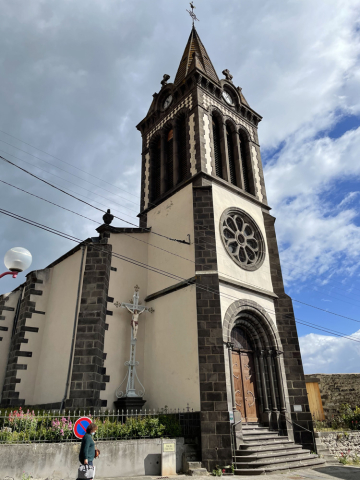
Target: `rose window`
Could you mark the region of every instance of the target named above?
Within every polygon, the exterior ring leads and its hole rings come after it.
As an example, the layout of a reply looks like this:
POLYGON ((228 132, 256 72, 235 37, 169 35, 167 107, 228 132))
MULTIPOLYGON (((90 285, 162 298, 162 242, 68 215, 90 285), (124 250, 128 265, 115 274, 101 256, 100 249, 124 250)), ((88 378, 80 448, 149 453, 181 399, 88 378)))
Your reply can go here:
POLYGON ((220 226, 221 234, 223 242, 228 253, 239 266, 247 270, 255 270, 260 267, 264 259, 264 243, 262 235, 254 220, 242 210, 235 208, 230 208, 225 211, 221 217, 220 226))

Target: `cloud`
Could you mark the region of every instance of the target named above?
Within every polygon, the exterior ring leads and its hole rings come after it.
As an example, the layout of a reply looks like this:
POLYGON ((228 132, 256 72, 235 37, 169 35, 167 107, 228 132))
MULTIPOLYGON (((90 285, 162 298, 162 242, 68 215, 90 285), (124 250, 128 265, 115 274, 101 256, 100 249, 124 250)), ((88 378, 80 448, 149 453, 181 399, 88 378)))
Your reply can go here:
MULTIPOLYGON (((141 137, 134 127, 146 114, 155 91, 159 91, 163 73, 169 73, 174 78, 191 26, 185 10, 189 2, 104 0, 90 2, 76 1, 34 0, 30 2, 0 0, 0 27, 3 38, 0 58, 3 74, 0 79, 0 128, 114 185, 97 180, 1 133, 0 138, 15 146, 11 147, 0 142, 0 156, 4 150, 49 172, 17 162, 48 180, 73 190, 100 208, 110 208, 120 216, 136 223, 137 206, 128 200, 140 202, 141 137), (67 174, 19 151, 14 147, 18 147, 66 169, 67 174), (133 197, 116 188, 138 195, 133 197)), ((359 0, 340 0, 289 2, 278 0, 255 0, 246 4, 237 0, 229 0, 225 8, 216 0, 198 0, 197 13, 201 21, 197 28, 218 73, 228 67, 252 107, 264 117, 258 133, 266 162, 266 182, 270 204, 274 209, 284 265, 296 264, 286 275, 288 281, 331 271, 331 262, 340 260, 346 252, 346 240, 335 234, 341 230, 349 232, 349 246, 354 249, 354 259, 358 256, 356 214, 348 201, 338 209, 323 198, 345 177, 358 176, 358 142, 355 132, 349 132, 335 141, 325 135, 346 114, 359 114, 359 31, 357 22, 360 12, 359 0)), ((0 205, 19 214, 82 238, 96 235, 94 224, 4 186, 0 191, 0 205)), ((42 268, 72 247, 72 243, 2 216, 2 234, 0 240, 0 254, 15 245, 24 246, 33 253, 33 268, 42 268)), ((59 193, 1 163, 1 174, 5 180, 101 222, 102 214, 59 193)), ((355 263, 346 253, 342 272, 351 272, 355 263)), ((14 288, 19 281, 3 280, 2 289, 14 288)), ((117 219, 116 225, 126 225, 117 219)))
POLYGON ((339 205, 339 209, 340 209, 346 205, 347 205, 354 201, 355 199, 360 193, 359 191, 355 191, 357 192, 349 192, 340 203, 339 205))
MULTIPOLYGON (((303 363, 305 374, 318 373, 358 373, 360 361, 360 344, 344 338, 320 335, 312 333, 299 338, 303 363)), ((350 338, 360 341, 360 330, 350 335, 350 338)))
POLYGON ((280 244, 282 261, 286 279, 289 283, 314 279, 322 282, 325 276, 330 277, 334 271, 338 274, 349 275, 356 271, 360 256, 360 228, 357 224, 358 211, 349 207, 350 202, 356 196, 356 192, 351 192, 340 202, 336 203, 336 191, 340 181, 359 179, 360 171, 359 155, 360 149, 360 128, 347 132, 336 140, 328 137, 304 139, 294 134, 278 155, 265 169, 270 200, 274 206, 275 213, 278 218, 277 229, 280 244))

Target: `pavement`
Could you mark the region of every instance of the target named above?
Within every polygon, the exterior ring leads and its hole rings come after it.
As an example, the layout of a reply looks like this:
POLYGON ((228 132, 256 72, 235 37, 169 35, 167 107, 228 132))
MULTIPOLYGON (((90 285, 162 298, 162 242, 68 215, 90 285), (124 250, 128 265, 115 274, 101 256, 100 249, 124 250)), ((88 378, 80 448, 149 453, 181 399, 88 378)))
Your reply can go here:
MULTIPOLYGON (((295 470, 290 472, 267 475, 270 480, 352 480, 360 480, 360 467, 344 466, 335 466, 328 466, 311 469, 307 469, 295 470)), ((159 476, 155 477, 148 476, 136 477, 99 478, 99 477, 95 480, 160 480, 164 479, 177 480, 189 480, 190 476, 180 475, 164 477, 159 476)), ((253 475, 245 476, 235 476, 228 477, 234 480, 253 480, 258 477, 253 475)), ((211 476, 195 476, 193 480, 210 480, 211 476)), ((262 479, 265 476, 261 476, 262 479)))

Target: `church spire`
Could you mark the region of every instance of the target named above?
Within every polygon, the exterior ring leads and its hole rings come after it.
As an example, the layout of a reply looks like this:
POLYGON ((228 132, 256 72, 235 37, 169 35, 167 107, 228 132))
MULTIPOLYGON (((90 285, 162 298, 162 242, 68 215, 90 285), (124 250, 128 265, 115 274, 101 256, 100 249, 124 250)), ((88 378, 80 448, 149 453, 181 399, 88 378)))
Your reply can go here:
POLYGON ((219 79, 211 61, 201 40, 193 24, 188 42, 185 49, 173 84, 177 85, 183 81, 191 70, 196 67, 215 82, 219 83, 219 79))

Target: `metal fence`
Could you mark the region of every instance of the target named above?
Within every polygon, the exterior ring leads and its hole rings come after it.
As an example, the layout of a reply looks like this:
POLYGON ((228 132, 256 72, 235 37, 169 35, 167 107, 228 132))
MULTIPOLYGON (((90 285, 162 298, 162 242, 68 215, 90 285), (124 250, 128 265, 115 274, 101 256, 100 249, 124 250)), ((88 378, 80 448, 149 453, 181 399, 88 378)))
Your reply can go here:
POLYGON ((87 417, 98 426, 95 436, 96 441, 107 440, 124 440, 146 438, 177 437, 198 437, 200 433, 200 413, 192 411, 188 408, 183 410, 166 408, 155 410, 100 411, 93 410, 89 411, 82 410, 63 412, 59 410, 24 411, 20 408, 16 410, 10 410, 0 411, 0 444, 58 442, 75 442, 79 441, 73 433, 74 424, 80 417, 87 417))

